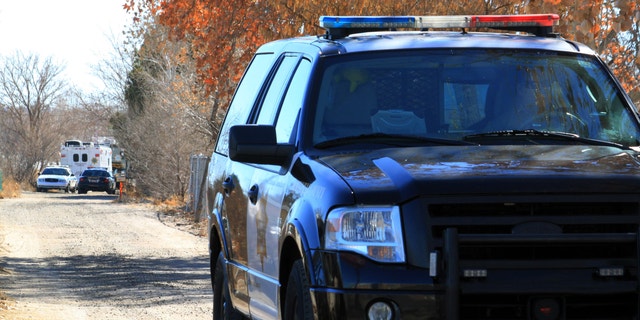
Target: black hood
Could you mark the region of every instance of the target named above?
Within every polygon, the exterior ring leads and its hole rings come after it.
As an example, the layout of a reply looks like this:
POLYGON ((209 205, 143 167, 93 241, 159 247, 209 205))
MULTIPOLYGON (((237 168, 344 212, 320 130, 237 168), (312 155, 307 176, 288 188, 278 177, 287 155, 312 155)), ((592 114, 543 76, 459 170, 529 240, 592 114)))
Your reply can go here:
POLYGON ((612 147, 592 146, 560 146, 556 145, 534 146, 511 145, 507 146, 460 146, 381 149, 365 152, 322 157, 321 161, 340 174, 353 190, 358 203, 399 203, 421 195, 425 196, 434 195, 530 194, 640 193, 640 164, 637 153, 612 147))

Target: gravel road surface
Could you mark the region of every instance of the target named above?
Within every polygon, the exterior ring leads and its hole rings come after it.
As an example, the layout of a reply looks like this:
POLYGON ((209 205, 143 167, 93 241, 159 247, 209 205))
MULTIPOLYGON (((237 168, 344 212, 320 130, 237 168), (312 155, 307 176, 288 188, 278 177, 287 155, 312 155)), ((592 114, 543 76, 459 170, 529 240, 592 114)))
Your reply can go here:
POLYGON ((152 207, 139 204, 123 204, 115 201, 119 196, 92 192, 85 195, 50 192, 44 193, 24 192, 19 199, 0 199, 0 319, 68 320, 77 319, 212 319, 212 301, 206 239, 186 230, 173 220, 155 211, 152 207))

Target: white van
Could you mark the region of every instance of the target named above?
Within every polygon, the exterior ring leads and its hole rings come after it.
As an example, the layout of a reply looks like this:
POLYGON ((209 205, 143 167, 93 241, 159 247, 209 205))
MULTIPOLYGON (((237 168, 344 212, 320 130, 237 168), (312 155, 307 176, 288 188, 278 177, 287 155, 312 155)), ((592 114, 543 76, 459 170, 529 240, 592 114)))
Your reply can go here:
POLYGON ((75 176, 79 177, 85 169, 94 168, 104 168, 111 172, 112 164, 112 149, 108 146, 96 144, 92 142, 82 142, 78 140, 69 140, 61 147, 60 154, 61 157, 60 164, 69 166, 75 176))

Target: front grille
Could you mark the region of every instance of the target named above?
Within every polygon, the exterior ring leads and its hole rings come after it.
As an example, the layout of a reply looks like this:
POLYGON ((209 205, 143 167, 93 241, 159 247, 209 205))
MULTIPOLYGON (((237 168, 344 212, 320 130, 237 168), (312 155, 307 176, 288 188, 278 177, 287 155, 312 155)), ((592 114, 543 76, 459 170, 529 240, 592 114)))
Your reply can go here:
POLYGON ((440 264, 441 276, 437 279, 447 291, 448 313, 457 312, 460 319, 533 319, 534 300, 548 297, 560 305, 561 319, 638 319, 638 232, 640 225, 638 201, 596 202, 586 201, 559 201, 542 203, 522 201, 482 203, 432 203, 427 206, 429 214, 428 224, 434 250, 442 253, 443 258, 440 264), (614 277, 599 276, 598 271, 603 268, 622 268, 625 275, 614 277), (465 269, 486 270, 487 277, 462 277, 465 269))
POLYGON ((444 228, 452 225, 457 226, 460 233, 511 233, 513 227, 519 223, 544 220, 563 226, 563 233, 626 233, 636 233, 638 225, 638 203, 562 203, 498 203, 476 204, 433 204, 429 206, 429 212, 434 224, 434 236, 441 236, 444 228))

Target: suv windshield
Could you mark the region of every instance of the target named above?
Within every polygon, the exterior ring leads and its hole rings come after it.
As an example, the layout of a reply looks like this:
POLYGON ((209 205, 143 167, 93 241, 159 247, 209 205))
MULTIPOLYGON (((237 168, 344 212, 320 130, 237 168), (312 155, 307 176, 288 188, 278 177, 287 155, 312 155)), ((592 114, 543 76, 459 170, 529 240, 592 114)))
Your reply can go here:
MULTIPOLYGON (((597 59, 590 56, 566 55, 550 52, 492 49, 449 49, 445 50, 426 50, 359 55, 355 54, 348 61, 341 57, 326 58, 318 94, 313 135, 313 145, 324 148, 331 147, 334 140, 337 145, 344 145, 345 138, 363 136, 363 142, 372 143, 371 134, 385 134, 415 136, 448 140, 464 140, 471 135, 478 144, 491 144, 496 132, 525 130, 566 133, 582 138, 580 142, 603 141, 626 146, 638 146, 640 135, 633 114, 610 75, 597 59)), ((524 136, 528 139, 547 139, 547 135, 512 135, 518 138, 524 136)), ((358 143, 358 138, 348 140, 358 143)))

